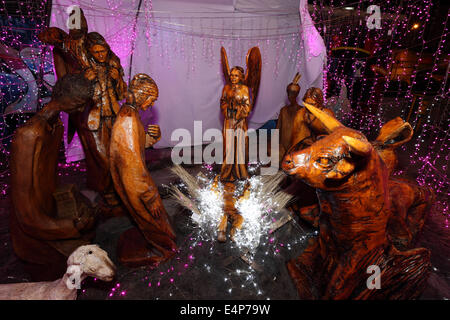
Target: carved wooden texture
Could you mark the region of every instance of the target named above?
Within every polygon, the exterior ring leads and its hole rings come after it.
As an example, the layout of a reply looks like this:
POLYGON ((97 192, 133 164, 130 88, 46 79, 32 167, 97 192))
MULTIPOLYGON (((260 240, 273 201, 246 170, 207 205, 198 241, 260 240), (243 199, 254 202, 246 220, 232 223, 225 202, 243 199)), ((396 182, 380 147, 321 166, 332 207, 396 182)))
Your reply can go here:
POLYGON ((327 126, 330 134, 303 150, 291 149, 286 156, 282 165, 286 173, 304 181, 317 189, 321 213, 319 217, 319 236, 311 241, 301 256, 288 262, 288 268, 302 299, 409 299, 417 297, 422 291, 431 266, 427 249, 421 248, 399 251, 387 237, 388 222, 394 213, 391 207, 391 195, 389 187, 388 170, 378 153, 360 132, 345 127, 335 119, 318 109, 306 104, 308 109, 327 126), (366 272, 369 265, 378 265, 382 272, 382 290, 369 290, 366 285, 366 281, 369 276, 366 272))
POLYGON ((119 244, 119 251, 126 255, 121 258, 123 263, 131 262, 132 266, 147 264, 149 260, 145 256, 153 256, 152 262, 158 262, 166 260, 175 254, 177 247, 175 241, 175 234, 169 221, 168 215, 164 207, 156 186, 146 166, 145 157, 145 132, 138 111, 125 104, 120 111, 113 128, 110 151, 111 172, 116 190, 138 227, 141 235, 133 231, 129 231, 132 236, 120 238, 127 244, 119 244), (154 255, 151 250, 158 250, 154 255), (150 253, 141 255, 142 252, 150 253), (142 248, 146 245, 150 248, 142 248))

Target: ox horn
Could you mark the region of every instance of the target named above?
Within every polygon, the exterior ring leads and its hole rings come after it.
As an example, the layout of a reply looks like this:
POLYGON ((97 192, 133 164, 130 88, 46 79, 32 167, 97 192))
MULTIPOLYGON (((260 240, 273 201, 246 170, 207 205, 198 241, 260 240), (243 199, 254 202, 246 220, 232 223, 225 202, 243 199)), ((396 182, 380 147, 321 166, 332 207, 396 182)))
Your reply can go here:
POLYGON ((318 119, 320 120, 330 133, 337 129, 338 128, 343 126, 340 122, 333 117, 318 108, 315 107, 310 104, 303 102, 304 106, 318 119))
POLYGON ((351 152, 362 156, 366 156, 370 153, 372 149, 372 145, 368 142, 365 142, 355 138, 347 136, 342 136, 343 139, 350 148, 351 152))

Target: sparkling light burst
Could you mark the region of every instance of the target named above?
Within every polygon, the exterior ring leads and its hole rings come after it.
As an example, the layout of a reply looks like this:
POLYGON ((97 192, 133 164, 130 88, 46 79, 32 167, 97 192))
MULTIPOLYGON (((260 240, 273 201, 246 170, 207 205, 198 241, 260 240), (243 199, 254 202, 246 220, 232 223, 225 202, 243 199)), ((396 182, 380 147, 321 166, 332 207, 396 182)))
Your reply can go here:
POLYGON ((205 187, 199 190, 198 202, 198 206, 200 214, 195 212, 191 215, 192 220, 203 230, 212 236, 214 236, 217 228, 224 213, 223 208, 223 186, 219 183, 215 185, 215 182, 210 180, 205 187))
MULTIPOLYGON (((271 213, 273 213, 276 206, 273 202, 273 193, 264 193, 261 178, 260 176, 254 176, 247 181, 250 183, 250 189, 249 197, 238 200, 235 205, 240 214, 245 218, 241 229, 237 231, 234 237, 236 244, 240 247, 242 251, 249 251, 250 254, 255 252, 263 239, 268 237, 272 222, 271 213)), ((237 190, 243 189, 243 186, 237 190)))
MULTIPOLYGON (((278 186, 284 176, 279 173, 272 176, 255 176, 247 180, 237 182, 234 195, 235 201, 235 207, 244 220, 242 226, 237 231, 234 237, 234 242, 241 252, 248 254, 250 259, 264 239, 268 239, 274 220, 273 214, 281 210, 290 200, 292 196, 280 191, 278 186)), ((203 236, 210 239, 216 237, 219 224, 225 212, 223 208, 224 204, 224 189, 217 176, 208 178, 201 174, 196 179, 180 166, 176 166, 171 170, 180 177, 184 183, 177 186, 172 186, 172 194, 180 204, 192 211, 192 219, 199 227, 203 236), (181 192, 179 188, 184 188, 187 194, 181 192)))

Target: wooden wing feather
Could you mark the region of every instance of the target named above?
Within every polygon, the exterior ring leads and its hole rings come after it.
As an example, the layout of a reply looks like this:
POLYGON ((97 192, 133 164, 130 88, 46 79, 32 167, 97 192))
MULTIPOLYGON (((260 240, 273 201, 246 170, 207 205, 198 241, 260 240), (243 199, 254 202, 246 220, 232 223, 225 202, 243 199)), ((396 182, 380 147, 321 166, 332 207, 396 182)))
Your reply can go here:
POLYGON ((230 69, 228 60, 225 48, 223 47, 221 47, 221 61, 223 74, 225 79, 226 83, 230 83, 230 69))
POLYGON ((258 47, 252 47, 248 52, 246 59, 247 68, 245 76, 244 83, 246 85, 250 88, 251 92, 251 96, 252 106, 255 105, 258 94, 260 82, 261 74, 262 62, 261 55, 260 51, 258 47))

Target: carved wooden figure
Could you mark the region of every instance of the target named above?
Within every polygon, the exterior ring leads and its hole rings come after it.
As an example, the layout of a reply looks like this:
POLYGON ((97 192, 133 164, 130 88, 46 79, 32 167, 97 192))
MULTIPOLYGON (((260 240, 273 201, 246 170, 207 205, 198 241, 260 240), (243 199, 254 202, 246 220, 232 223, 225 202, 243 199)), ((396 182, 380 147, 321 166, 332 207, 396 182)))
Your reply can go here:
POLYGON ((247 135, 248 125, 248 117, 254 105, 258 94, 261 72, 261 55, 258 47, 254 47, 249 50, 247 56, 247 69, 245 73, 242 67, 235 66, 230 70, 225 49, 221 47, 221 58, 223 71, 226 83, 223 89, 220 104, 221 111, 224 117, 223 135, 224 157, 220 175, 221 181, 233 182, 237 179, 245 179, 249 177, 247 170, 248 146, 248 139, 247 135))
POLYGON ((410 299, 418 297, 424 288, 430 269, 430 253, 426 248, 421 248, 399 251, 388 238, 387 229, 389 220, 393 213, 391 207, 388 170, 378 153, 364 135, 357 131, 344 126, 321 110, 305 103, 309 111, 325 125, 330 134, 317 141, 306 149, 297 150, 295 146, 285 156, 282 166, 286 173, 304 181, 316 189, 320 204, 319 227, 319 236, 311 240, 304 252, 298 257, 288 262, 288 269, 297 287, 300 297, 304 299, 410 299), (370 290, 367 285, 368 274, 366 269, 372 265, 380 266, 382 284, 381 289, 370 290))
POLYGON ((301 107, 298 103, 297 100, 300 90, 300 86, 297 84, 301 76, 298 72, 294 78, 292 82, 288 85, 287 90, 289 105, 285 106, 281 108, 277 123, 276 129, 280 129, 280 139, 279 150, 280 164, 287 150, 289 150, 291 146, 292 135, 294 122, 294 119, 298 111, 300 111, 301 107))
MULTIPOLYGON (((389 179, 388 183, 389 187, 391 209, 393 213, 390 218, 388 224, 388 235, 391 241, 399 248, 405 249, 412 246, 417 235, 424 225, 426 214, 434 201, 434 193, 428 188, 420 187, 416 182, 403 177, 391 175, 398 162, 395 149, 409 141, 413 135, 413 131, 410 124, 397 117, 384 124, 377 138, 371 143, 380 156, 387 168, 389 179)), ((320 209, 318 204, 306 206, 299 209, 299 216, 317 227, 319 220, 320 209)))
POLYGON ((87 22, 81 10, 81 28, 70 30, 69 35, 57 28, 49 28, 43 32, 39 36, 42 41, 55 46, 54 52, 55 68, 58 76, 68 73, 83 73, 87 79, 95 82, 95 91, 92 105, 87 108, 84 113, 74 113, 69 120, 69 142, 74 134, 73 127, 77 130, 86 157, 87 171, 87 183, 90 188, 101 193, 109 205, 117 205, 113 190, 109 167, 109 149, 111 129, 117 114, 120 108, 119 101, 125 99, 126 85, 123 79, 123 70, 119 59, 110 48, 104 38, 97 32, 88 32, 87 22))
MULTIPOLYGON (((62 78, 66 74, 82 73, 85 69, 89 68, 88 53, 86 49, 86 41, 88 30, 87 21, 81 8, 80 10, 80 21, 81 19, 80 29, 70 29, 68 34, 64 31, 56 27, 50 27, 43 30, 38 36, 39 40, 44 43, 52 45, 53 60, 56 74, 58 79, 62 78)), ((69 115, 68 128, 68 135, 67 139, 69 144, 71 142, 75 132, 79 127, 81 119, 81 112, 75 112, 69 115)), ((85 107, 85 111, 88 112, 91 103, 85 107)))
POLYGON ((219 242, 227 242, 227 234, 226 234, 228 222, 231 222, 230 235, 229 233, 230 240, 234 241, 234 235, 242 226, 244 219, 238 211, 235 206, 236 202, 236 197, 235 193, 236 187, 233 183, 229 182, 224 182, 224 210, 225 214, 223 215, 220 223, 218 227, 217 238, 219 242))
POLYGON ((54 84, 52 100, 23 126, 17 129, 12 141, 10 165, 11 173, 11 195, 13 210, 10 216, 10 229, 13 248, 18 257, 26 262, 30 273, 34 280, 50 280, 58 278, 64 274, 67 258, 74 249, 89 242, 93 235, 84 232, 93 226, 94 219, 89 208, 85 207, 85 212, 75 212, 75 216, 70 216, 58 214, 53 194, 56 190, 57 180, 57 169, 59 150, 62 141, 63 127, 59 117, 60 111, 75 112, 83 108, 93 95, 93 88, 90 82, 80 75, 67 75, 54 84))
POLYGON ((158 89, 156 83, 146 74, 137 74, 132 79, 125 103, 120 110, 112 131, 110 150, 111 173, 114 183, 114 187, 137 225, 138 229, 134 228, 125 232, 119 240, 118 251, 119 261, 123 264, 129 266, 137 266, 153 264, 157 264, 170 258, 176 253, 177 247, 175 241, 175 234, 169 221, 168 215, 164 207, 156 186, 146 166, 145 157, 145 148, 149 147, 158 142, 161 136, 159 126, 150 125, 146 134, 139 115, 139 110, 146 110, 153 105, 158 96, 158 89))
POLYGON ((109 167, 109 154, 110 138, 112 127, 120 107, 119 101, 125 98, 126 84, 123 80, 123 70, 120 64, 119 58, 112 52, 104 38, 96 32, 92 32, 87 35, 86 47, 87 46, 90 67, 84 71, 87 79, 94 81, 95 85, 94 102, 88 113, 83 115, 82 122, 80 139, 85 147, 86 163, 91 170, 88 174, 88 186, 97 191, 101 192, 107 202, 112 205, 116 204, 109 167))

